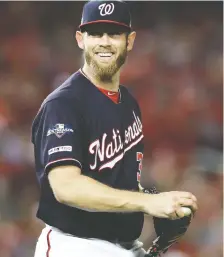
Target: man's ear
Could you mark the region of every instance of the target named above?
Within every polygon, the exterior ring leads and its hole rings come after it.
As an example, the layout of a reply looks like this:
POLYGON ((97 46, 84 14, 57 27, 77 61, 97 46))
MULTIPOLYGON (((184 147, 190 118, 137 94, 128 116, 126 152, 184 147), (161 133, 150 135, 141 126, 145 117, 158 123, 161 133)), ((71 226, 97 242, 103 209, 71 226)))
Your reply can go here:
POLYGON ((136 36, 136 32, 135 31, 131 32, 128 36, 127 41, 127 50, 130 51, 132 50, 136 36))
POLYGON ((76 31, 76 37, 77 43, 79 47, 79 48, 83 50, 84 48, 84 43, 83 41, 84 37, 83 39, 83 33, 79 31, 76 31))

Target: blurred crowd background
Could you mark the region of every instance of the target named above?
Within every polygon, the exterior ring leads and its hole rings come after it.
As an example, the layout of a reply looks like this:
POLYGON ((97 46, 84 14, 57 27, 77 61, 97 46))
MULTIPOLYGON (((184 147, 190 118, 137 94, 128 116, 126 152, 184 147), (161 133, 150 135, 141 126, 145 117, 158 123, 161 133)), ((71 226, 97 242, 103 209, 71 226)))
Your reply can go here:
MULTIPOLYGON (((199 210, 184 238, 163 256, 168 257, 221 257, 223 240, 223 217, 222 194, 223 172, 222 159, 223 151, 222 120, 223 46, 223 2, 210 2, 129 2, 133 19, 133 26, 137 32, 137 37, 134 50, 129 56, 128 61, 122 72, 122 81, 139 101, 142 110, 146 149, 144 161, 144 181, 155 180, 162 191, 179 190, 189 190, 197 196, 199 203, 199 210)), ((80 21, 83 2, 0 2, 0 257, 32 257, 36 242, 43 225, 35 216, 39 192, 35 176, 33 150, 30 140, 30 130, 32 121, 43 99, 63 81, 82 66, 82 55, 76 44, 74 34, 80 21)), ((151 218, 147 216, 141 238, 147 248, 155 236, 151 218)))

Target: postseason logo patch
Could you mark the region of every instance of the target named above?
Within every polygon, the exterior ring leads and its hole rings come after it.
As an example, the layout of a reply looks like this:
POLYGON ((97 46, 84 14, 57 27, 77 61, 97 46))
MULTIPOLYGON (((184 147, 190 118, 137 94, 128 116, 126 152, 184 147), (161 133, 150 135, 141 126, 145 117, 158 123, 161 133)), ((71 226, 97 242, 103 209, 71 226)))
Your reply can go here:
POLYGON ((54 134, 59 138, 63 137, 66 133, 72 133, 75 131, 68 126, 69 125, 63 124, 56 124, 56 125, 49 129, 47 133, 47 136, 49 136, 53 134, 54 134))

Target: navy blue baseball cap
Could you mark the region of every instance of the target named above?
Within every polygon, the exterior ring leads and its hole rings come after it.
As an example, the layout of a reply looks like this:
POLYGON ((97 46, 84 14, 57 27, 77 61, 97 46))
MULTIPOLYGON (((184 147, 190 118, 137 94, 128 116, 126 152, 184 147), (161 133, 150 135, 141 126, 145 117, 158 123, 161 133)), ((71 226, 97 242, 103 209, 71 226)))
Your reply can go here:
POLYGON ((130 31, 131 31, 131 16, 128 4, 123 1, 110 1, 106 0, 102 1, 94 0, 96 1, 90 1, 85 4, 83 8, 81 23, 78 28, 82 31, 88 31, 88 28, 91 28, 91 25, 96 24, 112 24, 125 30, 130 31))

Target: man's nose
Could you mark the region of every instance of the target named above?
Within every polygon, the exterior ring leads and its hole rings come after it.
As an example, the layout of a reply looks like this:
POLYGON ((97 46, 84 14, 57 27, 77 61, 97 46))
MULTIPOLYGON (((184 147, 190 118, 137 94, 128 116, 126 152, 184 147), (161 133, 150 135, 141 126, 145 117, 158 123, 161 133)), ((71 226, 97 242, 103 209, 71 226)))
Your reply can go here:
POLYGON ((106 33, 104 33, 100 39, 101 46, 102 45, 110 45, 111 44, 109 35, 106 33))

